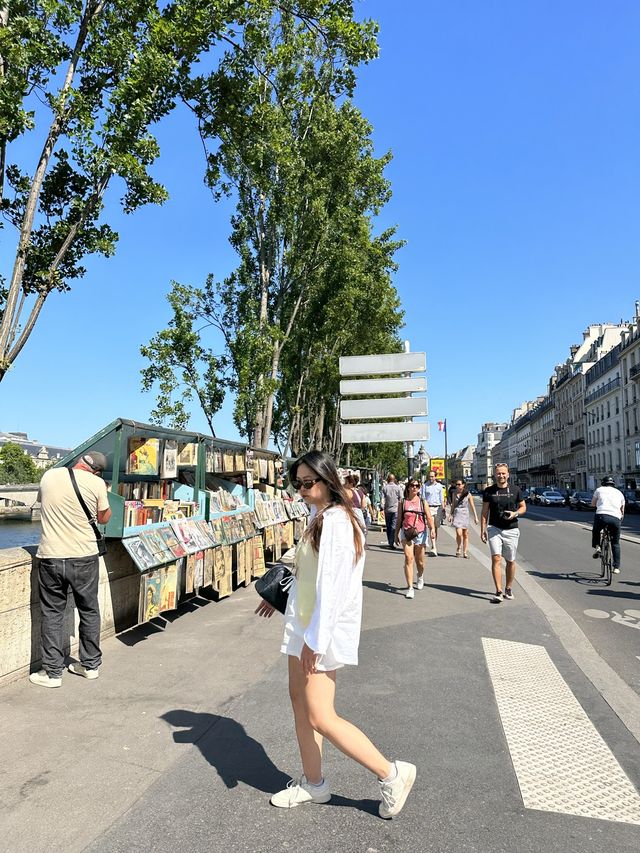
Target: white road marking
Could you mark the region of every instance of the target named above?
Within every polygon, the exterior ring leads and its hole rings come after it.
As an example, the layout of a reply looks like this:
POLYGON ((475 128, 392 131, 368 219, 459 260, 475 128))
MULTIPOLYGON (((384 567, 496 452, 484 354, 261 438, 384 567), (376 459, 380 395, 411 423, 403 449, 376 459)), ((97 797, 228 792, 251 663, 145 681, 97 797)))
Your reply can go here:
POLYGON ((483 646, 505 735, 525 807, 552 812, 640 825, 640 796, 556 668, 544 647, 483 637, 483 646))
POLYGON ((587 609, 582 612, 591 618, 602 619, 611 619, 612 622, 628 627, 640 630, 640 610, 628 609, 621 613, 617 611, 604 611, 591 609, 587 609))

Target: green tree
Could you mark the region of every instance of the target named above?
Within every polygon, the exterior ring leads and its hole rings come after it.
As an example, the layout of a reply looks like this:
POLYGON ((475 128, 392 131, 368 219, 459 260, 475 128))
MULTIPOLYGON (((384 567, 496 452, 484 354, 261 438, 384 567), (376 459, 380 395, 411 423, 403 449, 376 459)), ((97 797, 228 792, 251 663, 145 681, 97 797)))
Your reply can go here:
POLYGON ((34 483, 39 481, 42 472, 38 468, 31 457, 22 448, 19 444, 12 442, 7 442, 0 449, 0 482, 12 484, 34 483))
POLYGON ((173 109, 190 78, 192 66, 208 48, 222 41, 232 42, 253 17, 274 5, 266 0, 58 0, 1 0, 0 13, 0 210, 16 237, 12 267, 0 281, 0 382, 25 345, 51 292, 69 290, 73 282, 84 275, 83 258, 93 253, 112 255, 119 235, 100 219, 108 186, 117 178, 122 186, 121 208, 128 214, 147 203, 162 204, 168 194, 149 172, 160 151, 151 128, 173 109), (31 163, 32 150, 39 151, 31 163))

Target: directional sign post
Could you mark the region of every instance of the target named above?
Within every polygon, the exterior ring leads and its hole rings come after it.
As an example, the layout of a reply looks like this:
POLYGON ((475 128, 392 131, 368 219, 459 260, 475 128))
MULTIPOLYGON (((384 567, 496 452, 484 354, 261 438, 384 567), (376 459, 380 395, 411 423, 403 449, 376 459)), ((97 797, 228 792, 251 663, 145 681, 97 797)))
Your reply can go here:
POLYGON ((410 396, 414 393, 426 392, 427 385, 425 377, 413 377, 411 373, 426 371, 426 353, 404 353, 341 357, 339 363, 341 378, 340 389, 341 396, 367 397, 366 399, 342 400, 340 405, 341 427, 341 438, 343 443, 406 442, 408 446, 409 477, 411 476, 413 442, 429 440, 429 423, 412 420, 427 416, 428 410, 426 396, 410 396), (391 395, 399 396, 379 398, 367 395, 391 395))

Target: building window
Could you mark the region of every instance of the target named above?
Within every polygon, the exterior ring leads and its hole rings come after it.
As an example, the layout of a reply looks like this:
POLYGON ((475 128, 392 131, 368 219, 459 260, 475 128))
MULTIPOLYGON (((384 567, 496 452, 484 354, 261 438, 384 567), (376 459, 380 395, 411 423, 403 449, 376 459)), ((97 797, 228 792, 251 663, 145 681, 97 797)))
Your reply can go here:
POLYGON ((636 469, 640 469, 640 441, 636 441, 635 444, 635 458, 636 466, 635 464, 636 469))
POLYGON ((617 450, 617 470, 621 470, 622 464, 621 455, 621 451, 619 447, 617 450))

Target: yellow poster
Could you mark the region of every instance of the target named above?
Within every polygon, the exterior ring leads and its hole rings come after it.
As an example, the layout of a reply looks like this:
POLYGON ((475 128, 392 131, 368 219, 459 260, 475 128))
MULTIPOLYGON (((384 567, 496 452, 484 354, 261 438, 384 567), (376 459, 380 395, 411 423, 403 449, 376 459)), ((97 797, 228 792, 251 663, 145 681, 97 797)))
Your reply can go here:
POLYGON ((431 458, 431 470, 436 471, 436 480, 444 480, 445 476, 445 462, 444 458, 431 458))

